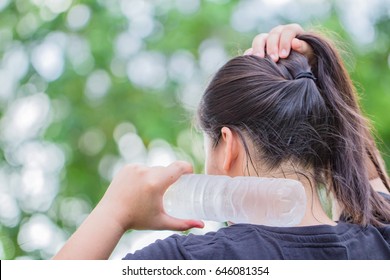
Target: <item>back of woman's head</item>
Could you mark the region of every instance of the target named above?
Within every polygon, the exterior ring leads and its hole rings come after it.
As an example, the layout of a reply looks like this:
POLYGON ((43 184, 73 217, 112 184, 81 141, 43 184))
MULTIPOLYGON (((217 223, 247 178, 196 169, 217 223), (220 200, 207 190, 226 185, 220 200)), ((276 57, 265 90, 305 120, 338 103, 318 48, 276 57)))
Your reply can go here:
POLYGON ((198 117, 200 126, 217 146, 221 135, 221 128, 225 126, 236 132, 242 140, 250 162, 259 162, 268 169, 277 169, 288 163, 313 172, 311 179, 316 183, 327 186, 344 210, 344 215, 352 222, 364 225, 370 224, 379 225, 390 220, 390 205, 371 188, 364 159, 369 155, 388 188, 388 183, 375 156, 375 148, 366 122, 360 112, 355 91, 338 55, 330 43, 316 35, 305 34, 299 37, 312 46, 316 61, 312 70, 306 57, 293 51, 287 59, 281 59, 277 64, 269 58, 261 58, 254 56, 239 56, 226 63, 217 73, 207 88, 199 106, 198 117), (254 154, 250 154, 246 139, 250 139, 254 154))

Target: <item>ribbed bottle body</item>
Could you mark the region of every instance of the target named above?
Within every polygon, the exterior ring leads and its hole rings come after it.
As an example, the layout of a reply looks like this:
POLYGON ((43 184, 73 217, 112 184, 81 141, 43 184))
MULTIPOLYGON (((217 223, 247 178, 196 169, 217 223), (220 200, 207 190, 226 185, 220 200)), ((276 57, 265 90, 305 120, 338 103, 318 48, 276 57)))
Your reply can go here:
POLYGON ((247 176, 243 177, 234 177, 197 174, 182 175, 177 182, 170 186, 164 196, 164 208, 167 214, 178 218, 187 219, 197 219, 224 222, 229 221, 235 223, 248 223, 282 227, 298 225, 303 218, 306 208, 306 198, 305 191, 302 185, 299 181, 288 179, 251 177, 247 176))

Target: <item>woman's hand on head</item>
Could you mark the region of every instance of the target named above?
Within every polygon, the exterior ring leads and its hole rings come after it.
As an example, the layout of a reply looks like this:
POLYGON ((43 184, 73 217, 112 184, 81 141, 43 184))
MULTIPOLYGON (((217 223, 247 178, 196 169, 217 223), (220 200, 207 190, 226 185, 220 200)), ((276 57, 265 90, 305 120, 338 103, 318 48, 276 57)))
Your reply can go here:
POLYGON ((121 169, 114 178, 101 201, 99 206, 109 213, 114 220, 125 230, 132 229, 145 229, 186 230, 195 227, 204 227, 203 222, 195 220, 184 220, 174 218, 166 214, 163 208, 163 196, 168 187, 174 183, 181 175, 188 173, 192 173, 192 167, 189 163, 177 161, 166 167, 149 167, 138 165, 128 165, 121 169))
POLYGON ((312 55, 312 50, 309 44, 302 40, 295 38, 299 35, 304 33, 303 28, 298 24, 290 24, 286 25, 280 25, 274 28, 268 33, 263 33, 259 34, 253 39, 251 48, 245 51, 244 55, 255 55, 259 56, 263 58, 268 54, 275 62, 279 60, 279 58, 287 58, 291 51, 292 50, 296 51, 306 56, 310 59, 312 55))

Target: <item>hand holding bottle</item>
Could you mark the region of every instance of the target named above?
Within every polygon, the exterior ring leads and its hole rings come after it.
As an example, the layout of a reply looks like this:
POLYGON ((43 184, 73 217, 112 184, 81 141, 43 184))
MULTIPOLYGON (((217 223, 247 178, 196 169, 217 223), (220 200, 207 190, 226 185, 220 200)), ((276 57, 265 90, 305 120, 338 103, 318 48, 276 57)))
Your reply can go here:
POLYGON ((192 167, 189 163, 177 161, 166 167, 149 167, 138 165, 130 165, 126 166, 116 175, 105 194, 99 205, 105 209, 110 215, 124 230, 133 229, 155 229, 186 230, 195 227, 203 227, 203 222, 200 221, 176 219, 166 214, 163 207, 163 196, 167 188, 171 185, 182 175, 188 173, 192 173, 192 167))
POLYGON ((166 214, 163 208, 163 196, 167 188, 177 180, 181 175, 193 172, 190 164, 185 162, 175 162, 167 167, 148 167, 137 165, 129 165, 124 167, 115 177, 101 200, 92 212, 56 255, 55 254, 54 259, 107 259, 110 255, 124 233, 129 229, 155 229, 186 230, 195 227, 203 227, 204 225, 202 221, 174 218, 166 214))

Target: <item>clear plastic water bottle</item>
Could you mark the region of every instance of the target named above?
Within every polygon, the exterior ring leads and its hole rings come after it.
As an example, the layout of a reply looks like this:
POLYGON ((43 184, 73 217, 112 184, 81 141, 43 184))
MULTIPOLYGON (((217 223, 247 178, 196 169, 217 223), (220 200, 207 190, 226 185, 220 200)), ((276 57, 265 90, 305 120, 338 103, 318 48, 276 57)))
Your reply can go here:
POLYGON ((177 182, 170 186, 164 195, 163 201, 165 211, 171 216, 184 219, 193 219, 208 220, 220 222, 247 223, 281 227, 293 226, 299 224, 303 217, 306 209, 306 198, 305 191, 301 183, 295 180, 278 178, 242 177, 235 177, 195 174, 182 175, 177 182))

